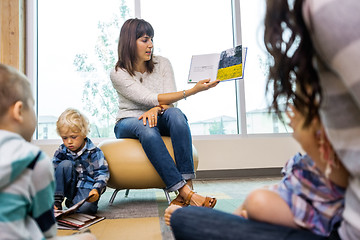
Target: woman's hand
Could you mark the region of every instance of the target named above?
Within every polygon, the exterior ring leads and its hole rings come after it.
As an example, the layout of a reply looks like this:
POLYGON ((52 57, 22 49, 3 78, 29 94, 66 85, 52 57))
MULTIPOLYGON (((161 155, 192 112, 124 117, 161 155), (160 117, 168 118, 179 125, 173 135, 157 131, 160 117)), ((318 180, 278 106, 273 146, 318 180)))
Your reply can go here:
POLYGON ((210 82, 210 79, 204 79, 206 80, 202 80, 196 83, 196 84, 193 88, 195 92, 196 93, 207 90, 216 86, 220 81, 218 80, 210 82))
POLYGON ((149 110, 141 115, 138 119, 141 120, 142 118, 144 126, 146 126, 147 120, 150 128, 157 126, 157 124, 158 114, 161 109, 161 108, 157 106, 155 107, 154 107, 149 110))

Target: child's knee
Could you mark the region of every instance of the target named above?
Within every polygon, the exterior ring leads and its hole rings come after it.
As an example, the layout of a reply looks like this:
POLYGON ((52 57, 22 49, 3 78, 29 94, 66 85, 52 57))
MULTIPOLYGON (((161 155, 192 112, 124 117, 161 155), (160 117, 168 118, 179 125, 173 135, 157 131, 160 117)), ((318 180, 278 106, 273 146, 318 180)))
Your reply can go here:
POLYGON ((72 168, 73 166, 73 162, 69 160, 63 160, 58 164, 57 168, 67 169, 68 168, 72 168))
POLYGON ((97 202, 92 203, 88 202, 86 202, 79 208, 79 212, 87 214, 95 214, 97 213, 98 205, 97 207, 97 202))
POLYGON ((244 207, 250 218, 251 216, 252 215, 256 215, 262 212, 264 209, 269 207, 267 200, 268 196, 268 190, 262 189, 258 189, 253 191, 246 197, 244 204, 244 207))

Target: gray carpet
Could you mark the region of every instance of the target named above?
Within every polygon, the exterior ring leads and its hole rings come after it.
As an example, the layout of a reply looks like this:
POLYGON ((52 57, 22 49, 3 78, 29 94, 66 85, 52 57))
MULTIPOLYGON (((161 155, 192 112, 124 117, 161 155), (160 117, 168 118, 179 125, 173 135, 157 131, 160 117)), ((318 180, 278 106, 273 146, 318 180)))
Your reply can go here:
POLYGON ((128 197, 125 197, 125 190, 119 191, 112 205, 109 205, 109 200, 114 190, 112 189, 107 189, 107 191, 103 194, 99 203, 99 207, 98 214, 105 217, 109 219, 124 218, 134 218, 155 217, 159 217, 158 205, 161 204, 167 205, 167 202, 164 194, 164 199, 156 199, 156 193, 164 191, 157 189, 130 190, 128 197))
MULTIPOLYGON (((98 214, 97 215, 106 217, 107 219, 128 218, 136 218, 159 217, 162 235, 162 239, 170 240, 174 239, 172 235, 171 230, 164 222, 164 212, 168 205, 168 203, 164 194, 163 190, 159 189, 130 190, 128 197, 125 197, 125 190, 119 191, 112 205, 109 205, 109 200, 114 190, 109 188, 101 197, 99 204, 98 214)), ((194 185, 195 191, 202 195, 207 195, 216 197, 218 201, 215 209, 231 213, 243 202, 248 193, 254 189, 262 187, 266 185, 274 184, 279 182, 280 177, 270 177, 268 178, 258 178, 236 179, 222 180, 200 181, 198 180, 194 181, 194 185)), ((170 197, 175 199, 175 194, 171 192, 170 197)))

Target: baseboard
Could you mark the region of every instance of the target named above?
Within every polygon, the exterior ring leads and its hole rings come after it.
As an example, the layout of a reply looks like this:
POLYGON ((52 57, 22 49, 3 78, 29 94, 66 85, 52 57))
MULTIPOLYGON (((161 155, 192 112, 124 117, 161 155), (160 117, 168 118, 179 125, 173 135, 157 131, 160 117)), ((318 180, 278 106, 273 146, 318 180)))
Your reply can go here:
POLYGON ((281 177, 281 173, 280 173, 282 168, 258 168, 254 169, 240 169, 218 170, 198 170, 196 173, 196 180, 222 179, 239 178, 260 177, 277 177, 275 176, 281 177))

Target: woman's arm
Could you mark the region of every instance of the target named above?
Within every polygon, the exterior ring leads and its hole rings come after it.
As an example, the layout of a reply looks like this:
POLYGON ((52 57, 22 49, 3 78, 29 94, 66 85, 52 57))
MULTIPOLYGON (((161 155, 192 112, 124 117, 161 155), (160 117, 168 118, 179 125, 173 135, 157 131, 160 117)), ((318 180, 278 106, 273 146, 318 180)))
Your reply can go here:
POLYGON ((162 57, 158 57, 161 64, 159 70, 161 73, 166 84, 164 84, 165 89, 163 94, 158 94, 158 101, 160 105, 169 105, 186 98, 197 93, 208 89, 214 87, 218 84, 218 81, 210 82, 210 80, 206 79, 198 82, 193 88, 185 90, 179 91, 176 90, 176 86, 174 74, 172 66, 170 62, 167 58, 162 57))
POLYGON ((182 99, 186 99, 186 98, 195 94, 199 92, 207 90, 216 86, 219 82, 220 81, 216 81, 210 82, 210 79, 205 79, 205 80, 198 81, 194 87, 186 90, 176 92, 160 94, 158 96, 158 100, 160 105, 169 105, 178 101, 182 99))

